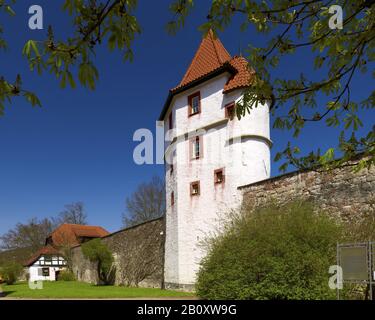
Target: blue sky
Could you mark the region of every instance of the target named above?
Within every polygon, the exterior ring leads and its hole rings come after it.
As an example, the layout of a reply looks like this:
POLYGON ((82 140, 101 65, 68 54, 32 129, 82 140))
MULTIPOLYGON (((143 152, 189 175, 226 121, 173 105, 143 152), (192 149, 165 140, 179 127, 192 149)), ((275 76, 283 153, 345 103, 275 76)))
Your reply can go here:
MULTIPOLYGON (((37 93, 43 104, 43 108, 33 108, 21 98, 15 99, 11 105, 7 106, 5 116, 0 118, 0 235, 19 222, 24 222, 33 217, 49 217, 58 214, 66 204, 76 201, 84 201, 89 218, 89 223, 103 226, 111 232, 121 228, 121 215, 125 209, 125 198, 132 193, 138 184, 148 180, 154 175, 163 175, 164 169, 162 165, 137 166, 133 161, 132 154, 136 143, 132 141, 133 132, 139 128, 148 128, 154 131, 156 120, 165 101, 169 89, 179 83, 201 40, 201 35, 197 28, 205 19, 209 1, 199 1, 186 26, 175 36, 167 35, 165 25, 171 16, 168 10, 169 0, 140 1, 137 15, 143 31, 134 44, 135 60, 131 63, 123 63, 119 52, 110 53, 105 46, 98 50, 96 63, 101 75, 95 92, 80 87, 62 90, 54 77, 47 74, 40 76, 29 71, 27 62, 21 55, 23 44, 29 39, 44 39, 47 30, 33 31, 27 27, 29 5, 37 3, 44 8, 44 27, 53 24, 58 38, 70 30, 68 16, 60 10, 62 1, 30 1, 22 0, 15 6, 16 18, 1 18, 9 46, 7 53, 1 53, 0 66, 1 74, 8 79, 14 79, 17 73, 22 74, 24 86, 37 93)), ((235 21, 225 32, 219 34, 221 40, 232 55, 236 54, 249 43, 260 46, 265 43, 266 38, 255 33, 251 28, 245 32, 239 32, 239 21, 235 21)), ((335 144, 337 133, 333 130, 311 125, 307 127, 298 141, 303 152, 319 146, 325 149, 335 144)), ((274 74, 292 77, 311 68, 311 55, 306 50, 286 60, 274 74)), ((373 80, 366 77, 362 78, 356 77, 354 81, 352 91, 353 100, 363 98, 373 86, 373 80)), ((271 135, 274 144, 272 155, 285 146, 292 133, 272 130, 271 135)), ((365 130, 374 123, 369 112, 365 118, 365 130)), ((278 175, 278 164, 273 164, 272 175, 278 175)))

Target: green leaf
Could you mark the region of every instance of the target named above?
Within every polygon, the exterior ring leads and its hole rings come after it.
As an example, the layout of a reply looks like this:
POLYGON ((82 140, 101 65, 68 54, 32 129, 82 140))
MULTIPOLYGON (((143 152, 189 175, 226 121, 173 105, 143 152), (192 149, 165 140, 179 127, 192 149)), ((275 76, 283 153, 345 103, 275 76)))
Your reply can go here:
POLYGON ((32 106, 37 106, 41 107, 41 105, 40 101, 36 95, 30 92, 25 92, 23 95, 26 99, 28 102, 32 104, 32 106))
POLYGON ((15 16, 16 14, 13 10, 9 5, 6 5, 5 9, 7 13, 8 12, 11 16, 15 16))
POLYGON ((325 164, 333 160, 334 158, 334 148, 329 148, 323 156, 321 156, 321 158, 320 162, 323 164, 325 164))
POLYGON ((71 73, 72 72, 67 71, 68 79, 69 83, 72 88, 75 88, 76 86, 75 82, 71 73))

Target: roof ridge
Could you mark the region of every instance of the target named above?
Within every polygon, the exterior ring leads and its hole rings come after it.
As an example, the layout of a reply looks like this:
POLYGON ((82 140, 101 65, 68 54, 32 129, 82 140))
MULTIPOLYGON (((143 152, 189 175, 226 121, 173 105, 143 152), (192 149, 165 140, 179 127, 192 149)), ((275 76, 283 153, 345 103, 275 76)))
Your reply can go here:
POLYGON ((218 52, 218 49, 216 45, 216 41, 219 41, 221 44, 221 42, 217 36, 215 39, 215 36, 211 28, 209 31, 210 38, 211 36, 212 43, 214 47, 215 50, 214 50, 217 56, 219 62, 222 64, 231 59, 232 58, 231 56, 224 46, 223 44, 222 47, 226 53, 230 56, 230 59, 229 59, 222 61, 222 60, 218 52))
POLYGON ((217 47, 216 47, 215 43, 215 39, 214 39, 212 30, 210 28, 209 33, 209 37, 211 38, 211 42, 214 48, 214 51, 218 60, 221 65, 222 63, 222 62, 218 53, 217 47))

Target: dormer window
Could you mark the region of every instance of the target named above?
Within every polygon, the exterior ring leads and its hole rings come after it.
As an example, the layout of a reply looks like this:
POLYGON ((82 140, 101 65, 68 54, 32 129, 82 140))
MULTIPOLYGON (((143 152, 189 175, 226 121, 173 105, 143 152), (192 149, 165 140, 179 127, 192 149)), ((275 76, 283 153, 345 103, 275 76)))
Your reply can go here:
POLYGON ((188 115, 191 116, 197 114, 201 112, 200 99, 200 92, 196 92, 188 97, 188 115))
POLYGON ((223 168, 219 169, 218 169, 214 171, 214 182, 215 184, 219 184, 223 183, 225 179, 224 170, 223 168))
POLYGON ((200 183, 199 181, 195 181, 190 184, 190 192, 191 196, 195 196, 200 194, 200 183))
POLYGON ((231 120, 233 120, 235 116, 235 102, 232 102, 225 105, 225 117, 231 120))

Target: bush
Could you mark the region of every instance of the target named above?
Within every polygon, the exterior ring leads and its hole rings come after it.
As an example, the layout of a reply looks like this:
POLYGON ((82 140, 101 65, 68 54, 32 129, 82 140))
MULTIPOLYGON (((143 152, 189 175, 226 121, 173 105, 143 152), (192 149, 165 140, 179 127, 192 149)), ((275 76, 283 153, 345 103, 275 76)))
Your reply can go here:
POLYGON ((76 280, 75 276, 72 271, 66 270, 64 270, 60 272, 58 276, 58 281, 74 281, 76 280))
POLYGON ((113 283, 114 279, 114 273, 115 271, 113 267, 113 262, 114 260, 111 252, 105 243, 100 240, 102 239, 94 239, 82 244, 82 251, 84 256, 97 265, 97 272, 100 283, 105 284, 109 284, 113 283))
POLYGON ((198 296, 207 299, 335 299, 336 290, 331 290, 328 285, 329 273, 329 266, 336 264, 336 244, 342 234, 342 227, 323 213, 314 213, 311 205, 305 203, 295 202, 282 207, 278 207, 274 205, 251 212, 245 209, 242 213, 233 215, 230 223, 220 235, 210 241, 208 255, 203 259, 199 273, 196 287, 198 296))
POLYGON ((10 262, 3 264, 1 268, 0 269, 1 278, 3 279, 6 284, 10 285, 15 283, 21 274, 23 270, 23 268, 21 264, 14 262, 10 262))

